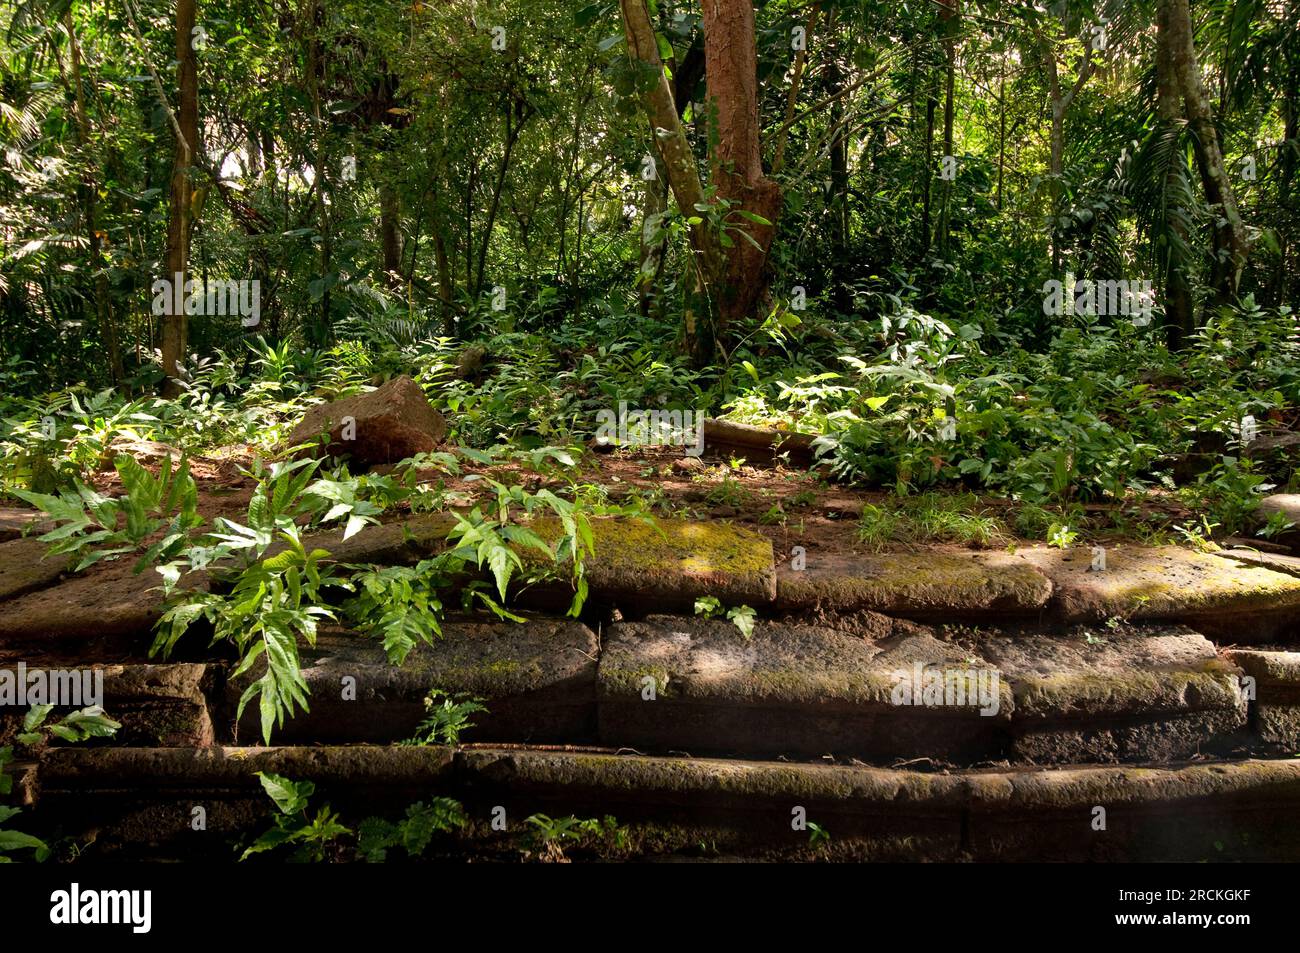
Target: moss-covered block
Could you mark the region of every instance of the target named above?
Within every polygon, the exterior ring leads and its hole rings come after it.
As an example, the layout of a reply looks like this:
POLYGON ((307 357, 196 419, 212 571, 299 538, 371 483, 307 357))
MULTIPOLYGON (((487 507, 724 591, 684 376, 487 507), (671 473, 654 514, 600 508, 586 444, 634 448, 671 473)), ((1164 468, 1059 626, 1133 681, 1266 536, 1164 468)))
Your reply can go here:
MULTIPOLYGON (((723 522, 702 522, 673 519, 596 518, 591 521, 596 553, 586 562, 586 574, 593 597, 618 603, 633 609, 691 608, 696 598, 712 595, 728 606, 744 604, 756 607, 772 602, 777 591, 772 543, 759 533, 723 522)), ((562 529, 556 519, 540 519, 532 526, 541 537, 551 542, 559 538, 562 529)))
POLYGON ((1014 691, 1011 753, 1018 758, 1040 762, 1162 761, 1231 746, 1245 728, 1247 709, 1235 670, 1219 658, 1214 645, 1198 633, 1175 625, 1095 631, 1084 629, 1061 633, 984 633, 975 646, 981 655, 997 666, 1014 691))
POLYGON ((1253 680, 1253 692, 1251 728, 1261 741, 1282 746, 1292 751, 1300 752, 1300 652, 1244 649, 1228 649, 1223 653, 1225 658, 1253 680))
POLYGON ((843 611, 872 610, 912 618, 945 622, 969 619, 999 619, 1038 615, 1053 592, 1049 579, 1027 562, 1007 553, 964 553, 941 551, 871 555, 809 551, 803 570, 783 563, 778 571, 778 606, 788 610, 813 609, 843 611))
POLYGON ((1020 552, 1051 578, 1055 588, 1052 612, 1067 622, 1093 622, 1113 618, 1132 620, 1166 620, 1184 622, 1200 630, 1237 641, 1260 641, 1287 635, 1300 618, 1300 578, 1247 563, 1174 546, 1148 547, 1122 545, 1107 547, 1105 571, 1091 571, 1092 557, 1087 548, 1064 550, 1037 547, 1020 552))

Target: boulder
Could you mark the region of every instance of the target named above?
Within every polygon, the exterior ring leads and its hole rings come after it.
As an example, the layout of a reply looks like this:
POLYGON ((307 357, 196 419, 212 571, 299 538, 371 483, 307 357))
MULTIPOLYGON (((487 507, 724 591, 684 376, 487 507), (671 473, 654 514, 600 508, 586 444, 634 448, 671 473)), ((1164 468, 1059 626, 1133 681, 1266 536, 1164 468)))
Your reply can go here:
POLYGON ((408 376, 400 376, 373 391, 310 407, 288 439, 290 447, 319 441, 322 434, 328 434, 327 451, 334 454, 348 454, 355 463, 370 465, 396 462, 433 449, 446 437, 447 427, 444 417, 430 405, 419 385, 408 376))

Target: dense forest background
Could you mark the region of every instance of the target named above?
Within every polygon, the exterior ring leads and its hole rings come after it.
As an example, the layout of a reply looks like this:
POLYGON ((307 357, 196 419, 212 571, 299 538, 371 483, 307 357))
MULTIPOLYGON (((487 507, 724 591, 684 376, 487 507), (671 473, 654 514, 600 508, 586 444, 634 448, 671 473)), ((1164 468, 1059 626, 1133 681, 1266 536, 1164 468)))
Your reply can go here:
POLYGON ((1294 0, 820 0, 373 2, 369 0, 29 0, 0 6, 0 211, 0 382, 5 485, 26 486, 74 473, 122 428, 198 446, 275 443, 308 402, 410 372, 469 446, 510 439, 537 446, 586 439, 605 407, 686 407, 814 433, 835 476, 902 489, 947 482, 1043 502, 1122 496, 1133 488, 1196 486, 1215 501, 1217 523, 1236 524, 1260 487, 1287 483, 1297 392, 1293 315, 1299 235, 1300 7, 1294 0), (1145 309, 1075 302, 1072 287, 1149 287, 1145 309), (202 289, 232 289, 225 314, 157 289, 177 274, 202 289))

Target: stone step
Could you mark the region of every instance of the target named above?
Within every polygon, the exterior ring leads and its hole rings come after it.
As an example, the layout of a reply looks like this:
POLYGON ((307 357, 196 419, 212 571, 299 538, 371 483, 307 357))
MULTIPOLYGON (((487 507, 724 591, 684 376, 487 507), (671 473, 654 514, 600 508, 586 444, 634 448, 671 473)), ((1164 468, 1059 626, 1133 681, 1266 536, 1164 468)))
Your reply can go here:
POLYGON ((1231 558, 1177 547, 1107 546, 1105 570, 1094 572, 1091 548, 1025 547, 1009 552, 965 552, 942 549, 872 555, 856 553, 849 546, 828 553, 810 547, 799 560, 783 558, 778 564, 776 608, 790 612, 875 612, 928 622, 1050 621, 1067 624, 1104 622, 1108 620, 1180 622, 1229 641, 1259 643, 1293 638, 1300 627, 1300 577, 1284 558, 1231 558))
MULTIPOLYGON (((473 716, 474 727, 463 737, 525 742, 586 742, 595 735, 595 673, 599 648, 595 634, 579 621, 532 617, 520 623, 454 616, 441 623, 442 635, 430 645, 417 644, 400 668, 390 663, 379 641, 336 629, 322 631, 315 646, 302 649, 302 673, 310 691, 310 711, 298 713, 273 735, 277 743, 397 742, 411 737, 425 714, 424 699, 432 689, 481 698, 488 711, 473 716)), ((223 737, 256 741, 262 736, 256 700, 250 701, 235 734, 232 718, 244 688, 265 671, 262 665, 227 685, 223 737)))
POLYGON ((163 749, 52 749, 20 786, 32 821, 76 836, 95 831, 86 858, 180 856, 228 861, 236 840, 269 829, 274 811, 255 774, 264 770, 317 784, 313 810, 328 802, 352 826, 369 815, 396 816, 413 801, 444 795, 462 800, 473 826, 447 850, 469 859, 484 851, 492 819, 505 819, 507 834, 527 829, 523 819, 539 811, 555 817, 613 817, 626 826, 628 842, 645 857, 699 849, 700 844, 743 856, 808 856, 809 833, 798 822, 814 822, 831 836, 818 855, 836 859, 919 860, 1283 860, 1300 858, 1300 830, 1285 820, 1300 807, 1300 763, 1293 759, 1183 764, 1156 769, 1078 767, 936 773, 871 767, 620 755, 597 751, 478 747, 462 748, 355 747, 163 749), (201 808, 206 830, 195 830, 196 808, 201 808))
POLYGON ((0 745, 13 744, 31 704, 55 704, 59 706, 46 723, 53 724, 62 712, 99 704, 121 727, 112 739, 97 739, 90 743, 100 745, 162 747, 205 747, 215 742, 213 709, 224 675, 221 665, 200 663, 167 663, 87 664, 78 660, 48 656, 25 659, 0 653, 0 745), (18 695, 20 680, 24 686, 18 695))
POLYGON ((1225 658, 1238 667, 1255 682, 1248 687, 1254 694, 1251 723, 1252 732, 1266 742, 1279 745, 1291 751, 1300 751, 1300 652, 1248 649, 1232 649, 1224 651, 1225 658))
POLYGON ((1300 578, 1262 566, 1173 546, 1151 547, 1120 545, 1106 548, 1106 571, 1092 571, 1092 554, 1085 548, 1063 550, 1039 547, 1019 551, 1053 581, 1052 617, 1069 622, 1100 622, 1114 618, 1132 621, 1176 621, 1230 642, 1255 643, 1292 638, 1300 616, 1300 578))
MULTIPOLYGON (((432 645, 417 645, 400 668, 390 663, 379 640, 336 628, 322 630, 315 646, 300 648, 310 705, 273 732, 274 743, 391 743, 411 738, 425 713, 424 700, 432 690, 478 697, 488 710, 474 715, 463 741, 601 744, 655 753, 798 758, 829 756, 885 763, 923 758, 959 766, 1002 761, 1041 763, 1159 762, 1292 743, 1291 684, 1260 669, 1255 719, 1241 679, 1251 654, 1221 656, 1205 637, 1174 624, 1065 629, 932 627, 880 617, 869 632, 760 619, 748 639, 726 619, 657 615, 610 625, 601 640, 582 622, 533 616, 520 623, 455 614, 432 645)), ((124 733, 118 744, 196 744, 261 740, 260 715, 254 700, 235 726, 237 700, 264 669, 228 681, 232 662, 128 662, 108 665, 103 702, 110 715, 148 729, 168 706, 180 706, 173 735, 124 733), (137 686, 159 687, 154 697, 137 686)), ((16 666, 64 668, 63 656, 31 655, 0 651, 0 679, 16 666)))
POLYGON ((925 628, 901 626, 883 638, 869 639, 822 627, 759 622, 749 640, 727 621, 655 616, 609 628, 598 668, 598 705, 601 742, 665 753, 856 757, 870 760, 926 757, 966 764, 1006 758, 1037 763, 1166 761, 1242 744, 1248 711, 1236 671, 1202 635, 1176 626, 1061 631, 959 630, 941 639, 925 628))

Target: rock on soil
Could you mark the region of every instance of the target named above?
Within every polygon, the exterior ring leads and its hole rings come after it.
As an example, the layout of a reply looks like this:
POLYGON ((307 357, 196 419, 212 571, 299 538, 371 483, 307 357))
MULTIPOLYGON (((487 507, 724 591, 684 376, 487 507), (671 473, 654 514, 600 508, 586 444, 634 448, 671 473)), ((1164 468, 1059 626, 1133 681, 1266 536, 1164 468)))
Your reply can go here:
POLYGON ((403 375, 390 381, 373 391, 314 406, 308 409, 302 421, 287 439, 290 447, 317 441, 323 433, 328 433, 329 438, 326 448, 330 454, 348 454, 355 463, 368 466, 396 462, 433 449, 446 437, 447 426, 442 414, 431 406, 419 385, 408 376, 403 375))

